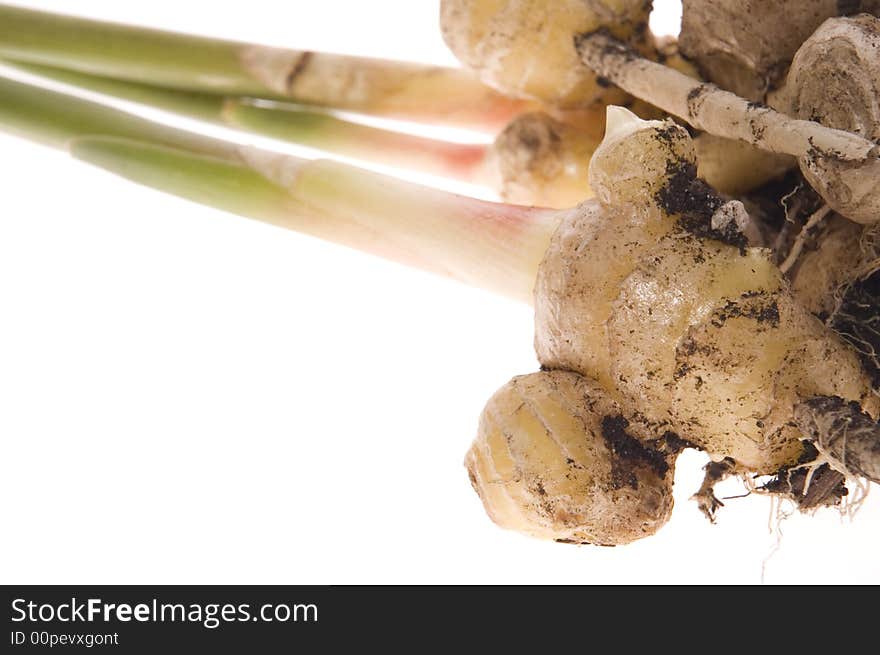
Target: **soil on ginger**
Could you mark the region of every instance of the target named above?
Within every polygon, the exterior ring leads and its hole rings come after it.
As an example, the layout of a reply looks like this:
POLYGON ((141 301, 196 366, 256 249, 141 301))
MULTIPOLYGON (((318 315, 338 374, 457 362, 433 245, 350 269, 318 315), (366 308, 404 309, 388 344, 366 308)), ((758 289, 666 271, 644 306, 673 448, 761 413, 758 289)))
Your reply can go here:
MULTIPOLYGON (((683 159, 669 162, 667 169, 667 181, 663 188, 656 194, 655 199, 660 208, 669 214, 679 216, 678 225, 685 231, 697 237, 715 240, 744 250, 748 243, 746 238, 732 221, 721 229, 712 229, 711 224, 712 215, 726 202, 707 183, 697 177, 696 165, 683 159)), ((658 138, 664 138, 661 132, 658 138)))
POLYGON ((875 389, 880 388, 880 333, 876 327, 880 321, 880 271, 876 271, 853 282, 843 292, 840 302, 836 310, 827 320, 827 324, 856 349, 865 370, 870 376, 875 389))
POLYGON ((604 416, 601 423, 601 432, 607 446, 614 456, 612 463, 612 483, 615 489, 625 486, 629 486, 634 489, 638 489, 638 482, 635 472, 636 465, 644 465, 649 467, 661 478, 665 477, 669 469, 669 464, 666 458, 661 452, 648 448, 638 439, 627 432, 630 423, 623 415, 604 416))

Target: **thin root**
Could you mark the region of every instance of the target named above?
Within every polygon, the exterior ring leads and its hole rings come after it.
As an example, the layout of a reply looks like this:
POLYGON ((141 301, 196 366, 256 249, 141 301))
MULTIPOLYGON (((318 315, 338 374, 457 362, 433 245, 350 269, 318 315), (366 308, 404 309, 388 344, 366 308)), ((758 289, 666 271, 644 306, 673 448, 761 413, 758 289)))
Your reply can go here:
POLYGON ((812 214, 800 231, 791 248, 788 255, 784 261, 779 267, 782 273, 785 274, 793 267, 801 253, 811 230, 819 224, 830 213, 831 209, 829 206, 825 205, 812 214))

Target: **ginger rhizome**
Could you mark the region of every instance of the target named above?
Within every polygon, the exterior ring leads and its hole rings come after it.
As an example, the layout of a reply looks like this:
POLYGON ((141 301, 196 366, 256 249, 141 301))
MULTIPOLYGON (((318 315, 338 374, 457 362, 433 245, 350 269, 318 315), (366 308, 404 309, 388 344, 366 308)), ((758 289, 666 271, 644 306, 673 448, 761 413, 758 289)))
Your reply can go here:
POLYGON ((852 132, 827 127, 815 121, 798 119, 710 84, 702 83, 667 67, 640 56, 630 48, 602 31, 577 36, 577 48, 585 65, 634 95, 683 119, 693 126, 714 135, 745 142, 770 152, 797 157, 802 171, 829 205, 851 220, 872 224, 880 219, 877 185, 873 183, 880 174, 880 147, 873 141, 852 132))
POLYGON ((880 3, 875 0, 856 0, 845 2, 834 0, 773 0, 769 1, 717 0, 683 0, 680 45, 682 53, 696 64, 706 80, 752 101, 765 101, 768 92, 783 85, 787 68, 798 49, 826 19, 844 14, 875 13, 880 9, 880 3))
POLYGON ((647 51, 651 42, 647 25, 652 0, 558 0, 550 3, 540 0, 441 0, 440 27, 447 45, 464 64, 478 73, 483 81, 509 95, 543 101, 564 108, 585 107, 598 100, 621 102, 625 98, 620 91, 601 82, 593 72, 578 65, 576 52, 571 47, 572 38, 578 33, 605 28, 618 37, 647 51))
MULTIPOLYGON (((855 17, 829 19, 802 45, 795 56, 789 74, 785 95, 792 115, 820 122, 824 125, 864 137, 870 143, 875 143, 880 136, 880 109, 878 103, 880 88, 880 19, 867 13, 855 17)), ((801 170, 812 187, 841 215, 861 223, 872 223, 880 220, 880 147, 863 162, 855 162, 814 151, 801 159, 801 170)))
MULTIPOLYGON (((638 462, 673 463, 668 443, 690 443, 746 473, 771 474, 800 465, 805 454, 804 438, 814 440, 821 451, 831 439, 827 435, 840 421, 811 418, 811 433, 802 428, 815 412, 847 411, 865 426, 874 426, 880 404, 855 352, 798 302, 767 250, 747 247, 744 235, 750 219, 739 202, 725 201, 695 176, 694 146, 687 132, 670 121, 642 121, 622 108, 609 108, 607 136, 591 161, 590 180, 597 197, 563 213, 537 274, 535 292, 536 350, 544 371, 566 371, 567 386, 547 373, 509 383, 488 405, 467 464, 490 515, 503 526, 562 539, 621 544, 659 529, 663 512, 647 522, 643 507, 620 498, 609 478, 610 436, 601 430, 608 421, 619 420, 638 462), (564 491, 574 472, 588 475, 560 454, 571 441, 571 425, 578 426, 596 472, 578 496, 564 491), (621 513, 615 533, 596 533, 595 513, 613 506, 621 513), (578 420, 554 418, 565 405, 578 420), (567 389, 578 384, 589 390, 575 394, 567 389), (551 451, 559 465, 549 465, 551 451)), ((654 499, 663 489, 660 479, 632 481, 654 499)), ((873 476, 873 468, 861 467, 841 474, 873 476)), ((586 458, 570 458, 581 466, 586 458)), ((833 461, 847 461, 840 452, 833 461)))
POLYGON ((489 515, 502 526, 557 541, 617 545, 653 534, 670 518, 675 457, 687 446, 705 451, 712 461, 695 499, 710 518, 720 505, 712 486, 727 475, 773 477, 756 489, 792 499, 803 509, 841 503, 849 485, 880 477, 880 345, 861 309, 880 300, 873 222, 878 222, 877 19, 872 16, 838 17, 825 2, 808 3, 811 13, 775 44, 755 12, 726 34, 743 42, 734 53, 714 23, 697 30, 699 11, 731 12, 732 3, 687 3, 683 52, 693 54, 697 69, 645 29, 650 3, 630 0, 560 2, 448 0, 441 5, 445 36, 460 58, 511 99, 480 84, 472 73, 230 43, 113 26, 0 7, 0 54, 39 75, 206 120, 351 155, 472 179, 486 174, 505 199, 539 207, 483 202, 422 187, 329 161, 310 161, 175 130, 90 102, 0 77, 0 125, 20 135, 64 148, 83 161, 169 193, 361 249, 535 304, 535 347, 542 371, 512 379, 488 402, 465 465, 489 515), (494 144, 446 144, 354 124, 325 112, 334 108, 498 130, 494 144), (797 164, 804 183, 782 197, 785 219, 768 222, 750 191, 797 164), (615 100, 640 108, 651 121, 610 105, 615 100), (190 55, 179 67, 172 66, 162 50, 190 55), (679 116, 703 133, 692 135, 666 115, 679 116), (817 74, 834 79, 827 98, 817 74), (130 44, 158 56, 143 62, 130 44), (111 50, 94 47, 90 39, 114 44, 111 50), (306 110, 289 100, 321 106, 306 110))
POLYGON ((477 438, 464 459, 472 483, 490 517, 499 525, 541 538, 565 542, 613 545, 630 542, 654 533, 668 520, 672 510, 672 484, 674 453, 646 449, 632 434, 639 430, 646 441, 653 433, 649 426, 632 426, 603 387, 589 378, 567 371, 546 371, 514 378, 492 397, 481 415, 477 438))
MULTIPOLYGON (((590 196, 588 177, 589 162, 600 141, 587 131, 558 120, 543 112, 527 113, 515 120, 496 137, 492 150, 494 167, 500 177, 500 195, 505 201, 521 204, 533 204, 558 208, 570 207, 590 196)), ((595 118, 597 123, 604 124, 604 119, 595 118)))
MULTIPOLYGON (((551 3, 514 0, 499 3, 480 0, 445 0, 441 5, 441 26, 448 45, 464 64, 478 72, 485 82, 510 95, 541 101, 552 110, 574 107, 602 108, 608 104, 625 104, 635 109, 639 103, 622 91, 628 91, 604 71, 595 67, 581 65, 570 43, 581 35, 599 32, 613 37, 641 56, 663 62, 663 67, 702 81, 699 70, 679 54, 677 44, 671 39, 654 39, 646 25, 652 3, 641 0, 569 0, 551 3)), ((792 158, 762 152, 754 146, 708 134, 697 141, 701 157, 700 175, 725 193, 736 194, 753 189, 794 165, 792 158)), ((636 95, 647 101, 635 112, 648 117, 662 117, 654 105, 660 106, 654 98, 636 95)), ((510 200, 519 201, 521 197, 511 195, 510 200)), ((580 165, 588 167, 588 159, 580 165)))
POLYGON ((637 410, 703 447, 714 456, 730 457, 756 471, 766 473, 789 462, 800 450, 799 433, 787 426, 798 398, 816 395, 840 396, 876 410, 869 383, 852 352, 794 300, 767 251, 747 247, 737 237, 743 225, 708 230, 724 206, 693 177, 694 163, 688 134, 672 124, 641 124, 627 116, 628 126, 612 129, 593 161, 591 181, 601 203, 587 203, 560 225, 539 271, 536 293, 536 347, 543 366, 581 371, 613 386, 638 405, 637 410), (703 234, 693 234, 699 218, 703 234), (706 195, 694 204, 695 191, 706 195))

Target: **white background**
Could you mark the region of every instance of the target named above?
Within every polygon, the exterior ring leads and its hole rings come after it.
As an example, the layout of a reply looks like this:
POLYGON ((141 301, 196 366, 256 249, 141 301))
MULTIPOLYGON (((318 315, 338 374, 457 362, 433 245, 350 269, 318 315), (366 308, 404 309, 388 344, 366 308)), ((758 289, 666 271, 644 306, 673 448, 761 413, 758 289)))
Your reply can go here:
MULTIPOLYGON (((780 549, 768 559, 778 538, 768 531, 769 500, 755 497, 730 501, 713 527, 687 498, 698 487, 703 456, 689 452, 679 460, 674 517, 658 536, 621 548, 572 547, 540 542, 498 529, 488 521, 461 465, 484 401, 511 376, 535 370, 530 308, 328 244, 184 202, 116 179, 48 149, 0 135, 0 440, 0 583, 318 583, 759 582, 766 561, 766 582, 879 582, 880 562, 876 556, 880 495, 875 493, 853 523, 829 512, 786 520, 780 549)), ((47 0, 20 4, 174 29, 273 44, 454 64, 437 31, 436 2, 405 0, 238 1, 234 2, 47 0)), ((676 3, 658 1, 660 31, 676 31, 676 3)))

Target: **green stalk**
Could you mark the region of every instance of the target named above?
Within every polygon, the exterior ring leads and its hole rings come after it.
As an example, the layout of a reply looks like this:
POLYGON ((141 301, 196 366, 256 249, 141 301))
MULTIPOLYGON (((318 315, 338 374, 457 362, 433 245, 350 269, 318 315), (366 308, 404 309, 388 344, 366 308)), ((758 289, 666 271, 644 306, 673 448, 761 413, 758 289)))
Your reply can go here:
POLYGON ((91 134, 126 138, 183 148, 193 152, 220 158, 234 158, 238 155, 234 145, 156 123, 95 103, 82 100, 66 94, 54 92, 40 87, 0 77, 0 121, 5 131, 54 147, 64 148, 71 139, 91 134))
POLYGON ((301 111, 292 106, 278 105, 264 106, 243 100, 227 103, 224 117, 228 124, 243 130, 289 142, 313 147, 327 152, 408 170, 423 172, 475 184, 488 183, 487 161, 489 146, 482 144, 460 144, 421 137, 342 120, 327 114, 301 111))
POLYGON ((143 121, 124 112, 46 90, 4 80, 0 86, 0 128, 52 145, 67 147, 74 156, 133 181, 204 204, 339 243, 530 302, 535 273, 559 218, 556 211, 487 202, 431 189, 327 160, 310 161, 251 147, 242 147, 154 125, 146 130, 143 121), (112 129, 102 131, 105 121, 112 129))
POLYGON ((96 136, 83 136, 70 141, 67 148, 74 157, 146 186, 168 192, 195 202, 274 224, 282 224, 286 218, 285 206, 289 199, 284 188, 244 165, 239 157, 235 160, 218 158, 164 145, 116 137, 96 136))
POLYGON ((228 99, 223 96, 212 94, 177 90, 122 81, 65 69, 8 60, 0 62, 3 67, 112 97, 133 102, 172 113, 213 123, 222 123, 222 114, 228 99))
POLYGON ((375 59, 267 47, 84 19, 0 5, 0 57, 8 59, 163 87, 232 96, 249 96, 292 100, 301 103, 407 120, 434 122, 495 131, 527 107, 527 103, 506 97, 481 84, 475 76, 463 70, 375 59))
POLYGON ((8 62, 8 67, 76 87, 213 123, 237 128, 245 131, 323 150, 331 153, 409 170, 415 170, 478 184, 485 173, 487 146, 480 144, 460 144, 425 138, 372 127, 340 119, 328 114, 305 110, 299 106, 283 103, 257 103, 248 99, 173 90, 127 82, 45 66, 8 62))

